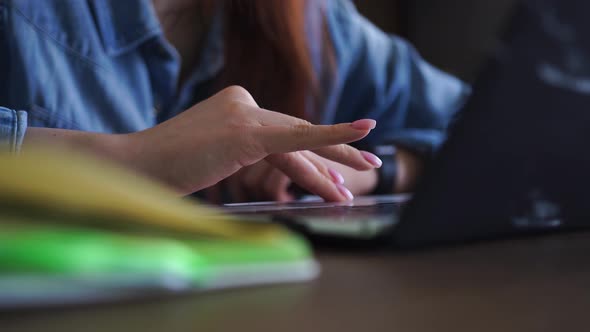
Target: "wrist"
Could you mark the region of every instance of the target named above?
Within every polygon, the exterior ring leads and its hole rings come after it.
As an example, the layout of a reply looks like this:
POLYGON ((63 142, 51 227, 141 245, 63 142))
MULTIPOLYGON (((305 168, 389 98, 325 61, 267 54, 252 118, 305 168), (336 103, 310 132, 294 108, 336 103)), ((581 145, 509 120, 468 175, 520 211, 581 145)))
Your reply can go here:
POLYGON ((162 181, 160 170, 155 167, 161 164, 152 159, 154 153, 146 150, 150 147, 156 146, 148 140, 150 137, 146 130, 137 132, 126 134, 112 135, 107 143, 106 150, 112 152, 111 158, 124 165, 138 172, 153 178, 157 178, 162 181))
POLYGON ((115 135, 111 138, 110 143, 113 148, 108 150, 117 152, 112 157, 122 164, 131 168, 135 171, 151 178, 157 181, 175 191, 184 195, 192 193, 190 181, 185 188, 182 175, 185 175, 184 179, 188 178, 188 175, 178 168, 178 164, 173 161, 179 158, 175 151, 167 148, 165 142, 167 141, 161 139, 152 128, 134 133, 115 135))
POLYGON ((398 183, 398 177, 399 173, 398 170, 397 149, 392 145, 380 145, 369 148, 368 150, 378 156, 383 162, 380 168, 376 170, 377 177, 376 184, 371 192, 374 195, 379 195, 390 194, 396 191, 398 183))
POLYGON ((129 168, 137 170, 141 170, 142 163, 140 158, 141 154, 138 152, 140 147, 139 142, 135 137, 134 134, 98 134, 84 144, 90 150, 97 154, 129 168))
POLYGON ((395 192, 409 192, 414 191, 417 183, 423 172, 425 162, 422 157, 415 153, 404 149, 398 149, 396 155, 397 173, 396 175, 395 192))

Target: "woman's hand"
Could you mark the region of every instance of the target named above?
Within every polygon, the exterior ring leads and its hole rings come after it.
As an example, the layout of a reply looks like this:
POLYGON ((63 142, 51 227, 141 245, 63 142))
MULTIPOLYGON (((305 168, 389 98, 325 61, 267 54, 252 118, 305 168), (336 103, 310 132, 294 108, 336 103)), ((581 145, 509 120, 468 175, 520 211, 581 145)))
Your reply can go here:
MULTIPOLYGON (((262 161, 253 165, 243 168, 225 180, 213 190, 227 190, 232 202, 265 201, 269 200, 274 201, 286 202, 295 199, 293 193, 289 190, 294 181, 267 161, 262 161)), ((362 195, 371 193, 377 184, 377 172, 373 169, 360 171, 342 164, 323 158, 308 151, 300 152, 303 157, 313 161, 318 167, 325 168, 340 191, 344 195, 349 199, 353 199, 353 195, 362 195)), ((316 191, 307 189, 328 201, 335 200, 329 196, 321 195, 316 191)), ((367 155, 376 166, 380 164, 378 160, 372 158, 367 155)))
POLYGON ((338 185, 334 183, 327 169, 307 157, 305 153, 288 153, 294 151, 313 149, 319 155, 361 169, 370 169, 375 167, 357 150, 349 146, 340 144, 364 138, 374 126, 373 120, 363 120, 350 124, 342 124, 331 126, 315 126, 303 120, 259 108, 248 92, 240 87, 230 87, 207 100, 194 106, 176 117, 155 127, 133 135, 132 140, 141 148, 138 152, 141 162, 147 173, 155 175, 184 193, 190 193, 212 185, 229 176, 243 167, 251 165, 263 159, 282 171, 295 182, 307 189, 335 200, 349 199, 346 195, 340 192, 338 185))
POLYGON ((355 141, 365 137, 375 125, 374 120, 361 120, 351 123, 323 126, 312 125, 304 120, 259 108, 248 92, 241 87, 230 87, 167 121, 152 128, 132 134, 112 135, 43 128, 30 128, 25 136, 24 151, 27 145, 34 141, 60 140, 67 145, 89 149, 125 164, 167 184, 182 194, 187 194, 213 185, 244 167, 251 165, 263 159, 281 171, 302 187, 331 200, 345 200, 349 198, 334 181, 328 170, 320 165, 306 152, 293 153, 293 151, 313 150, 315 154, 358 169, 371 169, 376 167, 365 159, 367 155, 343 143, 355 141))
MULTIPOLYGON (((211 192, 227 190, 232 202, 265 201, 269 200, 283 202, 291 201, 295 198, 289 190, 293 182, 288 176, 268 162, 262 161, 253 165, 243 168, 225 180, 216 188, 212 188, 211 192)), ((348 197, 355 195, 366 195, 372 193, 377 186, 378 176, 376 169, 364 170, 357 170, 353 168, 315 155, 308 151, 300 152, 322 167, 326 167, 342 193, 348 197)), ((414 190, 417 181, 422 173, 424 161, 414 153, 398 147, 395 161, 398 165, 395 182, 395 188, 391 187, 391 193, 410 192, 414 190)), ((372 159, 371 154, 366 154, 369 161, 378 165, 378 160, 372 159)), ((327 201, 331 198, 319 195, 327 201)))

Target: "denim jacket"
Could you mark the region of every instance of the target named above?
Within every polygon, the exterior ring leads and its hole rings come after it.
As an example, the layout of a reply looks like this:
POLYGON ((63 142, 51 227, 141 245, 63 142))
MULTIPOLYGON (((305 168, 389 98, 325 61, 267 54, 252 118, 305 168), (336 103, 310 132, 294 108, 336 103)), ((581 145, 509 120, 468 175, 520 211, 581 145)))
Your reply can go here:
MULTIPOLYGON (((8 149, 17 152, 28 127, 49 127, 108 133, 129 133, 149 128, 171 117, 212 94, 213 82, 224 65, 221 20, 215 19, 208 30, 197 69, 181 88, 177 87, 180 69, 179 54, 166 40, 150 0, 0 0, 0 133, 0 139, 8 149)), ((322 113, 322 123, 346 122, 361 118, 372 118, 378 120, 378 127, 364 140, 368 145, 397 142, 418 149, 436 147, 442 140, 449 120, 462 104, 470 88, 457 79, 433 67, 423 60, 409 44, 400 38, 385 34, 360 15, 349 0, 327 0, 324 13, 336 56, 335 76, 327 88, 322 113)), ((321 56, 318 45, 311 45, 313 62, 317 65, 321 56)))

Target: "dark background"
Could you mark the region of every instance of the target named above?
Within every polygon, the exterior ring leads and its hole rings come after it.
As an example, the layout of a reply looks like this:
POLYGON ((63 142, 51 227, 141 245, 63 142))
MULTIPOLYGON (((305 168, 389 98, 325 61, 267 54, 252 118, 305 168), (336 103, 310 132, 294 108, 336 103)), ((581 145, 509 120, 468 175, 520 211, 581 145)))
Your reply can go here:
POLYGON ((465 80, 472 82, 477 73, 481 62, 494 46, 498 31, 502 26, 516 0, 354 0, 360 12, 385 31, 397 34, 411 41, 425 58, 435 65, 465 80))

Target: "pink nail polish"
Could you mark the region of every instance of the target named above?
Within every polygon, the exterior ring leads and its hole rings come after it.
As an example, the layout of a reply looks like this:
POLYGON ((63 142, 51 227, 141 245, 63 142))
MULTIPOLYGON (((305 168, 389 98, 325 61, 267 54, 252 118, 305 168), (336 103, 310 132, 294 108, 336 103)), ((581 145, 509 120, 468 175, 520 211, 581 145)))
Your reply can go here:
POLYGON ((344 184, 344 179, 342 175, 338 172, 332 169, 328 169, 328 171, 333 180, 334 183, 339 184, 344 184))
POLYGON ((358 120, 351 123, 351 127, 358 130, 371 130, 375 128, 376 126, 376 121, 371 119, 360 119, 362 120, 358 120))
POLYGON ((378 158, 378 157, 371 153, 366 151, 360 151, 361 155, 365 158, 364 159, 377 168, 381 167, 383 163, 381 159, 378 158))
POLYGON ((353 194, 344 186, 340 184, 337 184, 338 189, 342 195, 346 197, 348 201, 349 200, 353 200, 354 198, 353 194))

